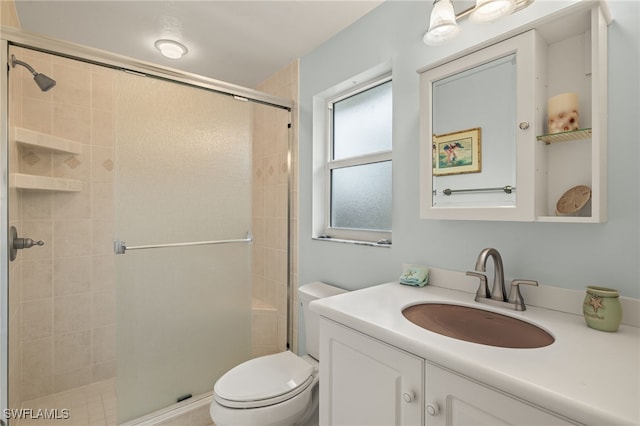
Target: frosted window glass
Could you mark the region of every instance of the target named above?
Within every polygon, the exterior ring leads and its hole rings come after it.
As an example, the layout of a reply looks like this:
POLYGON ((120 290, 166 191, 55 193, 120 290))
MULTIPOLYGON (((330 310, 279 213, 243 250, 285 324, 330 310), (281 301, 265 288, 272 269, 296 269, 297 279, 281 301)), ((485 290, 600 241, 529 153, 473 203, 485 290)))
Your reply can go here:
POLYGON ((374 163, 337 169, 332 170, 331 204, 332 202, 331 226, 341 228, 387 230, 391 230, 392 182, 392 165, 390 160, 384 162, 374 163))
POLYGON ((333 106, 333 159, 340 159, 382 151, 390 150, 392 146, 392 90, 390 81, 337 102, 333 106))

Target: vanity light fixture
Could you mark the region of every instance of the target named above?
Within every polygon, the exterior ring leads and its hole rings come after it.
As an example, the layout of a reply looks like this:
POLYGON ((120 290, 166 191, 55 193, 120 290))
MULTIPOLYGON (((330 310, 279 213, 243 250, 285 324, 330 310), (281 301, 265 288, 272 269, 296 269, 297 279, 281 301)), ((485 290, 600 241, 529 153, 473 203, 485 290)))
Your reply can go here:
POLYGON ((160 52, 164 56, 171 59, 179 59, 187 53, 188 51, 187 47, 180 43, 176 41, 167 39, 161 39, 154 42, 155 46, 160 52))
POLYGON ((444 43, 448 40, 453 38, 459 33, 460 29, 456 21, 456 17, 453 5, 451 0, 435 0, 433 6, 430 18, 430 24, 429 29, 422 40, 429 45, 439 45, 444 43))
POLYGON ((429 29, 423 38, 424 43, 428 45, 435 46, 443 44, 452 39, 459 33, 460 29, 457 22, 461 19, 469 17, 469 20, 475 23, 485 23, 492 22, 510 14, 523 9, 531 4, 536 0, 476 0, 475 6, 456 14, 453 5, 452 0, 434 0, 433 6, 430 18, 430 24, 429 29))

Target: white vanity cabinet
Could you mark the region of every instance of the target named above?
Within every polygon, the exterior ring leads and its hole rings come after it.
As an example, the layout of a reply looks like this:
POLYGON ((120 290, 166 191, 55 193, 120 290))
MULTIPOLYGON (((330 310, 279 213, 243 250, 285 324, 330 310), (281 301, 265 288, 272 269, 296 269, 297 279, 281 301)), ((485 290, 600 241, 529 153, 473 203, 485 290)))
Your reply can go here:
POLYGON ((430 426, 454 426, 473 425, 477 426, 526 425, 541 425, 550 426, 573 425, 579 424, 524 402, 498 390, 493 389, 433 364, 426 362, 425 396, 425 425, 430 426))
POLYGON ((420 358, 327 319, 321 317, 320 326, 320 424, 336 426, 364 426, 423 425, 423 392, 424 360, 420 358))
POLYGON ((580 424, 503 392, 448 370, 407 352, 323 317, 320 323, 320 426, 390 426, 394 425, 467 426, 534 425, 557 426, 580 424))

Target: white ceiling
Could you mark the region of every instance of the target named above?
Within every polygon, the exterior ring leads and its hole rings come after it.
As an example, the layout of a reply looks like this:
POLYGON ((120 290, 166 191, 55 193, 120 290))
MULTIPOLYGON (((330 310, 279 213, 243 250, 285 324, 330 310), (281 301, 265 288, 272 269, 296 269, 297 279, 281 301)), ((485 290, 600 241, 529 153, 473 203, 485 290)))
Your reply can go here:
POLYGON ((297 58, 309 52, 379 5, 384 0, 262 0, 254 1, 242 0, 158 1, 154 0, 132 1, 101 1, 15 0, 19 21, 23 30, 175 68, 247 87, 253 87, 297 58), (185 44, 190 52, 179 61, 163 58, 154 47, 154 41, 161 38, 170 38, 185 44))

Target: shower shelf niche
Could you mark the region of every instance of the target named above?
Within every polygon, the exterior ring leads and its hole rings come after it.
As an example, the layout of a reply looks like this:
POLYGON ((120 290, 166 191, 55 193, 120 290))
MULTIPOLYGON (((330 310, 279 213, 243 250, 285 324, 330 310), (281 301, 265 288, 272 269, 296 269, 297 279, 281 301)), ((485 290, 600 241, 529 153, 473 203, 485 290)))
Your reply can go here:
POLYGON ((50 135, 18 127, 15 127, 15 139, 17 144, 22 147, 42 150, 51 152, 78 155, 82 153, 82 144, 78 142, 50 135))
MULTIPOLYGON (((78 155, 82 153, 82 144, 78 142, 42 133, 19 127, 14 127, 14 135, 16 143, 20 148, 33 149, 52 153, 78 155)), ((9 179, 9 187, 25 190, 67 192, 81 192, 83 185, 80 180, 46 176, 21 173, 11 173, 9 179)))
POLYGON ((18 173, 10 174, 9 187, 25 190, 51 191, 68 192, 80 192, 83 185, 81 181, 73 179, 42 176, 18 173))

